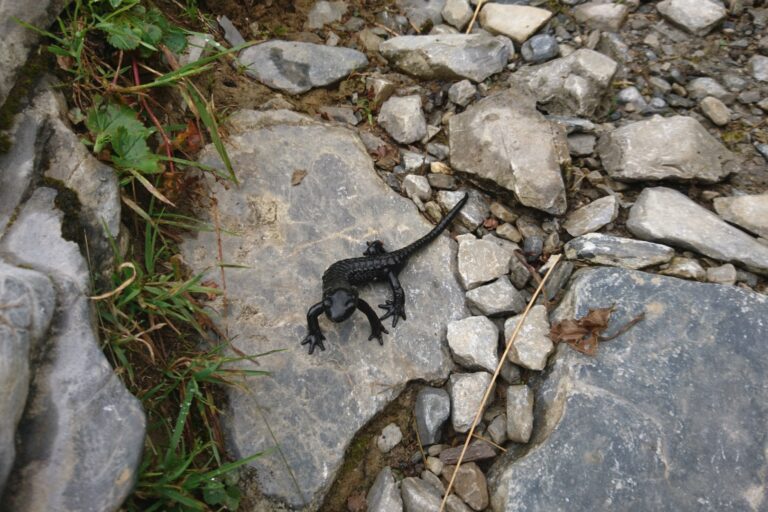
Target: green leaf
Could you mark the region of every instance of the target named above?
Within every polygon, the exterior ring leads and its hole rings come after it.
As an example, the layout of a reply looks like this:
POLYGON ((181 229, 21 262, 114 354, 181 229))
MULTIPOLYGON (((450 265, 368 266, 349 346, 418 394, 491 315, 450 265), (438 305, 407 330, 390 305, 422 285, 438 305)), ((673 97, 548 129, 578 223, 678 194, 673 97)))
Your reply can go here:
POLYGON ((158 155, 151 152, 143 135, 128 131, 125 127, 121 126, 111 138, 111 142, 114 153, 112 157, 113 163, 118 167, 126 169, 133 169, 145 173, 156 173, 161 171, 158 155))
POLYGON ((109 0, 110 6, 114 9, 118 8, 122 2, 124 0, 109 0))
POLYGON ((124 23, 103 22, 96 25, 96 27, 106 33, 109 44, 118 49, 123 50, 132 50, 137 48, 141 42, 141 33, 136 31, 131 25, 124 23))

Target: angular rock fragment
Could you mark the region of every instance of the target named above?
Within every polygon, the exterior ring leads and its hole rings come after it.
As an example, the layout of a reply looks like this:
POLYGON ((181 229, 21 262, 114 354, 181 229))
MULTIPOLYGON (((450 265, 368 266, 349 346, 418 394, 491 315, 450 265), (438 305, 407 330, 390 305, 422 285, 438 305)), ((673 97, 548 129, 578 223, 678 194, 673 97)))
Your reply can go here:
POLYGON ((617 63, 607 56, 588 49, 580 49, 567 56, 544 64, 522 69, 512 76, 513 84, 525 84, 545 111, 550 114, 574 116, 592 116, 600 105, 618 68, 617 63))
POLYGON ((470 309, 482 314, 490 316, 518 313, 524 309, 526 305, 526 301, 522 293, 515 288, 506 277, 503 276, 492 283, 475 288, 466 293, 467 302, 470 309))
POLYGON ((346 1, 334 1, 318 0, 312 7, 308 13, 307 18, 307 28, 311 30, 322 28, 324 25, 339 21, 346 12, 348 7, 346 1))
POLYGON ((461 433, 467 432, 470 428, 491 380, 491 374, 484 372, 478 372, 474 373, 455 373, 450 376, 448 387, 452 405, 451 416, 452 424, 455 431, 461 433))
POLYGON ((427 127, 425 118, 421 108, 421 101, 420 96, 415 95, 400 97, 391 97, 385 101, 381 108, 377 119, 379 124, 397 141, 404 144, 409 144, 423 138, 427 133, 427 127))
POLYGON ((459 246, 458 261, 458 271, 461 282, 465 289, 470 290, 486 282, 491 281, 508 273, 510 261, 513 256, 512 252, 491 241, 470 239, 461 242, 459 246))
POLYGON ((464 367, 470 370, 478 370, 482 369, 493 372, 498 364, 498 330, 495 324, 485 316, 475 316, 450 322, 447 327, 447 337, 448 343, 455 360, 464 367))
POLYGON ((489 505, 489 498, 487 484, 485 476, 478 466, 473 462, 463 463, 457 470, 454 483, 454 489, 457 495, 468 505, 475 511, 482 511, 489 505))
POLYGON ((739 263, 756 272, 768 274, 768 248, 749 235, 725 222, 716 215, 697 204, 682 194, 674 190, 662 187, 645 188, 631 209, 626 227, 635 235, 645 240, 661 242, 674 246, 697 251, 705 255, 722 261, 739 263))
POLYGON ((629 6, 618 3, 604 3, 596 1, 592 1, 579 5, 571 11, 576 21, 586 24, 589 28, 609 32, 618 32, 628 15, 629 11, 629 6))
POLYGON ((472 17, 473 11, 469 4, 468 0, 447 0, 441 14, 444 21, 459 30, 461 30, 465 27, 472 17))
POLYGON ((412 25, 421 30, 430 25, 434 26, 439 25, 442 21, 441 13, 446 6, 446 0, 397 0, 397 4, 402 10, 412 25))
POLYGON ((597 148, 605 169, 612 178, 626 181, 647 180, 695 180, 711 183, 719 181, 732 172, 736 159, 722 144, 712 137, 698 121, 691 117, 677 116, 666 118, 657 116, 651 119, 633 123, 608 133, 599 139, 597 148))
POLYGON ((720 217, 753 233, 764 238, 768 238, 768 194, 761 194, 757 195, 749 195, 730 197, 719 197, 714 199, 713 204, 716 211, 720 217))
POLYGON ((506 5, 498 3, 485 3, 478 18, 482 28, 494 34, 501 34, 511 38, 516 43, 521 44, 538 31, 551 17, 552 13, 544 9, 522 5, 506 5))
POLYGON ((363 53, 352 49, 292 41, 273 40, 243 49, 238 58, 245 68, 245 73, 269 87, 293 94, 299 94, 314 88, 332 84, 346 77, 351 73, 368 65, 367 57, 363 53))
POLYGON ((452 167, 474 178, 514 192, 522 204, 556 215, 564 213, 566 208, 565 188, 559 166, 569 161, 565 136, 557 126, 543 118, 536 110, 533 98, 519 91, 508 90, 488 97, 470 106, 465 112, 451 117, 449 124, 449 141, 452 167))
MULTIPOLYGON (((548 356, 552 353, 554 346, 549 336, 550 327, 546 307, 542 305, 535 305, 530 311, 523 326, 514 341, 508 355, 510 361, 526 368, 534 370, 541 370, 545 367, 548 356)), ((522 315, 510 318, 505 322, 504 329, 505 343, 509 341, 522 315)))
POLYGON ((407 477, 401 483, 401 491, 405 512, 439 512, 441 501, 441 496, 434 486, 422 479, 411 477, 407 477))
POLYGON ((450 416, 450 410, 451 404, 449 395, 444 389, 440 388, 424 387, 417 395, 415 407, 415 415, 420 441, 424 446, 435 444, 441 440, 443 426, 450 416))
POLYGON ((711 0, 665 0, 657 4, 657 9, 666 20, 675 25, 682 28, 690 33, 700 36, 704 36, 714 29, 727 16, 727 11, 722 5, 715 1, 711 0))
POLYGON ((423 79, 457 79, 466 78, 479 83, 490 76, 503 70, 508 60, 509 48, 497 39, 486 34, 445 34, 443 35, 411 36, 400 36, 394 37, 381 44, 379 49, 380 53, 396 67, 404 72, 423 79))
POLYGON ((403 504, 399 489, 395 481, 390 467, 386 466, 380 471, 366 496, 367 508, 368 512, 403 512, 403 504))
POLYGON ((580 208, 570 213, 563 225, 564 229, 571 235, 575 237, 598 230, 607 224, 614 221, 618 214, 619 207, 617 198, 611 194, 593 201, 587 205, 580 208))
POLYGON ((674 256, 674 249, 664 245, 604 234, 594 233, 589 233, 569 241, 564 248, 565 255, 569 259, 586 261, 597 264, 622 267, 632 269, 639 269, 667 262, 674 256))
MULTIPOLYGON (((484 460, 495 457, 497 454, 496 450, 489 443, 478 439, 471 442, 464 454, 463 461, 468 462, 484 460)), ((455 465, 458 461, 459 456, 463 450, 463 445, 442 450, 440 454, 440 460, 447 465, 455 465)))
POLYGON ((706 278, 706 272, 699 262, 694 259, 682 257, 676 257, 671 260, 668 266, 660 271, 661 274, 687 279, 702 281, 706 278))
POLYGON ((530 388, 526 385, 515 385, 507 387, 507 401, 506 406, 507 428, 507 436, 510 441, 521 443, 527 443, 530 439, 533 427, 533 418, 534 397, 530 388))

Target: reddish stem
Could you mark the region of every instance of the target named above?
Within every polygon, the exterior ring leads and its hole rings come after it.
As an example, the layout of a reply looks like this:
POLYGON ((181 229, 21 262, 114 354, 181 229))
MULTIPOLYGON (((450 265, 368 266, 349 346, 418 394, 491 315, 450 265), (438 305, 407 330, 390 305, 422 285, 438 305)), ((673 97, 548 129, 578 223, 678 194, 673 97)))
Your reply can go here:
MULTIPOLYGON (((138 98, 144 110, 145 110, 152 120, 163 140, 163 143, 168 160, 171 173, 175 173, 175 167, 172 158, 171 147, 171 143, 161 124, 151 109, 142 95, 138 95, 138 98)), ((141 80, 140 80, 138 64, 134 56, 132 59, 132 66, 135 85, 141 85, 141 80)))

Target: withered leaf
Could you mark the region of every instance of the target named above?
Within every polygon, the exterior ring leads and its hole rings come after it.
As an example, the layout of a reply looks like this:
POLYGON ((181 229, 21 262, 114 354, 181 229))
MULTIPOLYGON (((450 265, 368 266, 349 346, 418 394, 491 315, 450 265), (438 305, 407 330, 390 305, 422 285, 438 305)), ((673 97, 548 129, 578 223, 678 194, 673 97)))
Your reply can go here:
POLYGON ((307 175, 307 171, 303 170, 295 170, 292 175, 291 180, 291 185, 294 186, 300 185, 302 181, 307 175))
POLYGON ((552 326, 550 333, 550 337, 554 343, 562 342, 566 343, 579 352, 592 356, 596 355, 598 344, 601 335, 608 326, 610 316, 615 306, 607 308, 590 309, 587 315, 578 320, 570 319, 566 319, 552 326))
POLYGON ((497 219, 493 217, 489 217, 485 219, 483 223, 483 227, 487 229, 492 230, 496 229, 498 227, 499 223, 498 219, 497 219))

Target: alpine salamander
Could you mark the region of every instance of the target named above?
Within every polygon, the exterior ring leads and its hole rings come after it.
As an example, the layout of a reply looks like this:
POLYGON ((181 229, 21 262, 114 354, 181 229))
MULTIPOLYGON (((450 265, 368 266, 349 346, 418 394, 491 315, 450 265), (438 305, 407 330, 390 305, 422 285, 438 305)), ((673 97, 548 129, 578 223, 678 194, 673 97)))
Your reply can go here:
POLYGON ((381 321, 392 316, 392 327, 396 327, 399 318, 406 319, 405 308, 405 295, 397 276, 412 255, 438 237, 457 215, 469 198, 466 194, 434 228, 423 237, 407 246, 392 252, 386 252, 380 239, 368 243, 363 257, 340 260, 327 268, 322 277, 323 300, 309 308, 307 314, 308 334, 300 344, 309 346, 309 354, 313 353, 316 347, 325 350, 323 342, 326 339, 319 327, 318 318, 323 312, 332 322, 341 322, 349 318, 357 308, 367 316, 371 329, 369 340, 376 338, 383 346, 382 333, 388 333, 381 321), (359 297, 357 286, 367 283, 388 280, 392 290, 393 298, 380 306, 386 313, 380 318, 367 302, 359 297))

